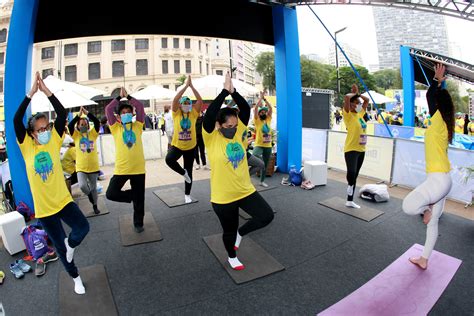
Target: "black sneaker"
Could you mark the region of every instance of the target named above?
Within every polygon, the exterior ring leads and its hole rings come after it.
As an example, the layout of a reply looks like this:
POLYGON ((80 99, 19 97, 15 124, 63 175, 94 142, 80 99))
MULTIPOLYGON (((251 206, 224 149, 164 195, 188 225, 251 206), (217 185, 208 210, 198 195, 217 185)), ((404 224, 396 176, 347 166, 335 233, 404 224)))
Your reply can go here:
POLYGON ((90 202, 92 205, 94 203, 92 195, 92 193, 90 193, 87 195, 90 202))
POLYGON ((98 209, 97 205, 93 205, 93 208, 94 214, 98 215, 96 214, 100 214, 100 210, 98 209))
POLYGON ((144 231, 144 227, 142 226, 134 226, 134 229, 136 233, 142 233, 144 231))
MULTIPOLYGON (((35 270, 35 274, 38 278, 46 273, 46 266, 45 262, 43 262, 42 258, 41 258, 37 260, 35 270)), ((59 257, 56 257, 56 261, 57 259, 59 257)))
POLYGON ((58 260, 59 258, 55 252, 53 251, 45 254, 41 259, 42 262, 45 263, 53 262, 58 260))

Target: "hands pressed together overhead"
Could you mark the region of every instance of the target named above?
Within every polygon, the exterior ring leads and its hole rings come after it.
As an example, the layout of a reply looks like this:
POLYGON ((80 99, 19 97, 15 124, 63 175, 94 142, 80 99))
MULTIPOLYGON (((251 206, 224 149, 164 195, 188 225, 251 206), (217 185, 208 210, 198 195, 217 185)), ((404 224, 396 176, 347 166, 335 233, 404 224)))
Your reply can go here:
POLYGON ((39 73, 40 72, 36 72, 34 77, 33 79, 33 83, 31 88, 30 91, 27 96, 31 98, 32 98, 34 94, 38 91, 38 89, 42 92, 48 97, 49 97, 53 94, 51 92, 45 84, 39 73))

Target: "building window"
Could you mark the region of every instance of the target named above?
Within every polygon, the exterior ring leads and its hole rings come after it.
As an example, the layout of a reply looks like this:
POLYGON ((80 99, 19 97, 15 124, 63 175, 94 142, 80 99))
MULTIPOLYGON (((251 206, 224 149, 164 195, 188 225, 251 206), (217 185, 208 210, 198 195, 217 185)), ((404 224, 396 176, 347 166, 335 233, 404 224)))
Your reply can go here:
POLYGON ((203 62, 199 61, 199 73, 202 74, 202 63, 203 62))
POLYGON ((100 53, 101 51, 101 41, 90 41, 92 42, 88 42, 88 53, 100 53))
POLYGON ((0 93, 3 93, 4 91, 4 81, 3 77, 0 77, 0 93))
POLYGON ((191 61, 192 60, 186 60, 185 63, 185 69, 187 74, 190 74, 192 72, 191 61))
POLYGON ((46 69, 42 70, 42 79, 45 79, 47 76, 52 75, 53 75, 53 69, 51 68, 46 69))
POLYGON ((217 51, 216 56, 219 57, 220 56, 219 51, 217 51))
POLYGON ((206 54, 210 53, 208 51, 208 43, 206 43, 206 54))
POLYGON ((198 46, 199 51, 201 51, 201 39, 200 41, 199 39, 198 46))
POLYGON ((169 89, 169 85, 167 84, 162 86, 164 87, 162 88, 169 89))
POLYGON ((191 39, 187 38, 185 38, 185 49, 190 49, 191 47, 191 39))
POLYGON ((100 63, 89 63, 88 68, 88 78, 89 80, 93 80, 100 79, 100 63))
POLYGON ((54 47, 44 47, 46 48, 42 48, 42 52, 41 56, 42 60, 46 59, 50 59, 54 58, 54 47))
POLYGON ((111 48, 112 52, 119 51, 124 51, 125 49, 125 40, 121 39, 123 40, 112 40, 111 43, 111 48))
POLYGON ((206 75, 209 75, 209 65, 210 64, 206 63, 206 75))
POLYGON ((76 43, 72 44, 66 44, 64 47, 64 56, 77 56, 78 52, 78 44, 76 43))
POLYGON ((148 75, 148 63, 147 59, 137 59, 136 62, 136 75, 148 75))
POLYGON ((123 77, 124 75, 124 61, 122 60, 120 61, 113 61, 112 66, 112 77, 123 77))
POLYGON ((177 49, 178 47, 179 49, 179 38, 173 38, 173 48, 177 49))
POLYGON ((135 39, 135 49, 138 50, 148 50, 149 48, 149 40, 145 38, 141 39, 135 39))
POLYGON ((76 82, 77 80, 77 69, 76 65, 71 65, 73 66, 66 66, 65 69, 65 80, 71 82, 76 82))
POLYGON ((164 49, 168 48, 168 38, 162 38, 161 41, 161 45, 163 49, 164 47, 164 49))
POLYGON ((1 30, 0 33, 0 43, 2 43, 6 42, 7 34, 7 29, 5 28, 1 30))
POLYGON ((4 64, 5 53, 4 52, 0 52, 0 64, 4 64))
POLYGON ((221 70, 216 70, 216 75, 218 75, 222 76, 223 75, 223 71, 221 70))
POLYGON ((162 74, 167 74, 169 73, 168 66, 168 61, 166 60, 162 60, 162 74))
POLYGON ((175 74, 179 74, 180 72, 180 61, 178 60, 174 60, 174 72, 175 74))

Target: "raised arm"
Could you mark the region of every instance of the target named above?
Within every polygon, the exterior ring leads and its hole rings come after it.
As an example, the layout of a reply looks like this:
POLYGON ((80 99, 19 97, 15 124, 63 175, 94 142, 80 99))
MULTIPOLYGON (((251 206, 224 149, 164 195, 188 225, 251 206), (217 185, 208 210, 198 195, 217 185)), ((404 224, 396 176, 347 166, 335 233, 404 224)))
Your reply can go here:
POLYGON ((197 91, 193 85, 191 80, 191 76, 188 77, 189 86, 191 89, 197 100, 194 104, 193 107, 199 114, 201 111, 202 105, 203 103, 202 98, 198 91, 197 91))
POLYGON ((173 100, 172 105, 172 111, 175 112, 180 108, 180 104, 179 101, 188 87, 189 87, 189 77, 187 81, 186 79, 186 83, 184 86, 176 95, 173 100))
POLYGON ((365 111, 366 111, 369 103, 369 98, 363 95, 360 95, 360 96, 363 100, 364 101, 362 106, 364 110, 365 111))
POLYGON ((203 119, 203 127, 206 132, 211 133, 215 128, 215 123, 217 119, 217 115, 225 99, 229 94, 229 90, 223 89, 219 95, 213 100, 209 106, 203 119))
POLYGON ((427 92, 426 96, 429 109, 430 115, 433 116, 438 108, 437 107, 435 100, 435 93, 438 89, 442 89, 444 87, 446 78, 444 75, 445 71, 445 66, 438 63, 435 67, 435 75, 431 82, 430 86, 427 92))
POLYGON ((87 116, 91 122, 92 121, 94 125, 94 129, 95 129, 98 134, 100 130, 100 122, 98 118, 94 115, 88 111, 87 116))
POLYGON ((254 118, 255 120, 258 116, 258 111, 259 107, 261 107, 263 96, 264 98, 264 92, 262 92, 264 91, 260 92, 259 98, 255 107, 254 108, 254 118))
MULTIPOLYGON (((81 114, 81 111, 78 116, 77 114, 71 121, 68 125, 69 133, 71 137, 74 137, 76 123, 77 123, 79 119, 79 115, 81 114)), ((82 111, 82 108, 81 109, 82 111)))
MULTIPOLYGON (((23 123, 23 118, 25 114, 29 104, 31 100, 28 96, 25 96, 25 97, 20 105, 17 110, 14 117, 14 127, 17 139, 20 144, 23 143, 24 140, 27 132, 25 127, 23 123)), ((31 91, 28 95, 32 96, 31 91)))
POLYGON ((267 98, 262 99, 264 100, 265 104, 268 109, 267 116, 272 117, 273 112, 273 108, 271 104, 268 102, 269 101, 265 99, 267 98))
POLYGON ((234 91, 231 95, 233 99, 236 103, 239 108, 239 118, 247 127, 250 117, 250 106, 244 98, 234 89, 234 91))
POLYGON ((105 110, 106 118, 107 116, 108 125, 111 126, 115 124, 117 120, 115 115, 116 109, 119 103, 120 97, 119 95, 118 97, 114 99, 106 106, 105 110))

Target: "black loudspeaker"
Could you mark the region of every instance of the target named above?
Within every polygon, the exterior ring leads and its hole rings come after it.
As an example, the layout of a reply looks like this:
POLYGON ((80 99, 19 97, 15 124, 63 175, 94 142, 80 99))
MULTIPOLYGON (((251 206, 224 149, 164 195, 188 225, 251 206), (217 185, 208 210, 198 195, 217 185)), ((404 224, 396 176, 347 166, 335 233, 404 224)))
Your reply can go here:
POLYGON ((302 92, 302 124, 304 128, 330 129, 330 101, 331 95, 326 93, 312 92, 302 92))

